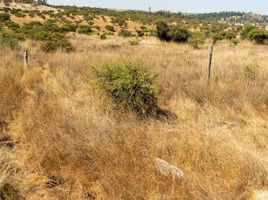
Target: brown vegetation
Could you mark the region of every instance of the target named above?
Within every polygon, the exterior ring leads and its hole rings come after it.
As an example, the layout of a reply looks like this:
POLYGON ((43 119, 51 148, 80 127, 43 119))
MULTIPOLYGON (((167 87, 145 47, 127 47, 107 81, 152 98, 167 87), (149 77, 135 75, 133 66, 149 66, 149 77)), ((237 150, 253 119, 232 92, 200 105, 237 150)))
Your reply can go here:
POLYGON ((73 36, 71 40, 77 51, 69 54, 59 52, 52 54, 40 53, 29 41, 21 45, 30 48, 30 68, 22 72, 22 62, 21 51, 0 50, 0 199, 165 199, 248 199, 253 190, 262 190, 268 188, 268 157, 267 136, 268 100, 267 92, 268 86, 267 46, 255 46, 244 42, 234 46, 224 42, 216 44, 213 65, 213 74, 211 85, 207 87, 207 49, 206 45, 200 49, 193 49, 189 46, 170 43, 163 43, 155 39, 144 39, 137 46, 130 45, 127 39, 113 37, 106 40, 99 40, 96 36, 82 36, 79 40, 73 36), (105 63, 119 62, 123 59, 142 61, 153 74, 159 74, 158 83, 159 90, 158 97, 160 107, 176 114, 179 118, 166 121, 151 119, 142 120, 137 118, 130 112, 122 110, 117 111, 113 101, 106 96, 104 92, 94 87, 95 76, 92 69, 105 63), (155 157, 163 159, 169 163, 178 167, 183 171, 186 179, 178 179, 161 175, 155 169, 155 157))

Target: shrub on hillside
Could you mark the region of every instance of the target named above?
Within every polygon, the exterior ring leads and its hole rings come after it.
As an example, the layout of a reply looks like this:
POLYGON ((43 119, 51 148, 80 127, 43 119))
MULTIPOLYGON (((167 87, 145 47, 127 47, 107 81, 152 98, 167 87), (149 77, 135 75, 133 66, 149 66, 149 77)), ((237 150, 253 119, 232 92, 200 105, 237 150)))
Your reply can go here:
POLYGON ((143 37, 145 34, 146 33, 142 30, 136 30, 137 36, 139 37, 143 37))
POLYGON ((35 40, 44 41, 49 41, 60 40, 66 37, 65 36, 64 34, 55 32, 56 33, 50 32, 41 31, 39 32, 34 32, 31 38, 35 40))
POLYGON ((5 22, 5 25, 10 29, 14 31, 18 30, 20 28, 19 24, 16 23, 12 21, 9 21, 5 22))
POLYGON ((263 44, 267 41, 268 37, 268 31, 264 30, 266 29, 258 28, 256 28, 252 30, 248 33, 248 38, 251 40, 255 41, 258 44, 263 44))
POLYGON ((119 33, 119 36, 124 37, 132 37, 133 35, 131 32, 125 29, 121 29, 119 33))
POLYGON ((170 35, 169 34, 170 27, 169 27, 167 23, 161 21, 157 23, 156 26, 156 34, 159 39, 165 41, 170 41, 172 39, 170 35))
POLYGON ((224 35, 225 39, 230 40, 235 40, 237 36, 237 33, 235 31, 231 30, 225 32, 225 37, 224 35))
POLYGON ((14 49, 18 47, 18 39, 14 33, 8 32, 0 31, 0 46, 4 47, 8 47, 12 49, 14 49))
POLYGON ((191 34, 190 33, 186 28, 182 28, 177 26, 173 26, 171 27, 170 28, 168 34, 170 38, 172 38, 173 41, 181 43, 187 42, 189 37, 190 37, 191 34))
POLYGON ((248 39, 248 36, 250 32, 256 28, 255 26, 248 24, 246 24, 243 28, 240 34, 242 39, 248 39))
POLYGON ((101 34, 100 37, 101 41, 102 40, 108 39, 107 38, 105 34, 101 34))
POLYGON ((116 24, 117 24, 121 27, 127 27, 127 23, 125 19, 123 18, 112 18, 111 23, 116 24))
POLYGON ((107 30, 112 32, 116 32, 115 31, 114 27, 110 25, 106 25, 105 28, 107 30))
POLYGON ((82 25, 78 27, 77 32, 80 34, 87 34, 88 35, 92 33, 92 30, 90 26, 82 25))
POLYGON ((224 38, 224 36, 220 33, 211 33, 211 35, 210 36, 214 44, 218 41, 225 39, 224 38))
POLYGON ((203 44, 205 42, 206 38, 205 34, 201 32, 194 32, 196 33, 192 33, 188 40, 188 43, 194 48, 198 49, 200 44, 203 44))
POLYGON ((71 44, 67 39, 62 39, 58 40, 53 40, 44 42, 41 46, 41 50, 47 53, 52 53, 58 51, 56 50, 60 50, 60 51, 68 53, 74 51, 74 49, 71 44))
POLYGON ((76 24, 70 22, 66 22, 62 27, 61 29, 65 32, 76 32, 76 31, 78 27, 76 24))
POLYGON ((84 16, 84 20, 89 21, 95 20, 94 19, 94 17, 90 15, 84 15, 83 18, 84 16))
POLYGON ((3 22, 1 23, 8 21, 10 21, 10 15, 7 13, 0 13, 0 22, 3 22))
POLYGON ((96 70, 96 74, 98 79, 98 83, 119 105, 124 107, 126 106, 130 108, 134 111, 140 116, 146 116, 151 115, 156 113, 157 107, 156 89, 154 85, 155 81, 155 76, 153 76, 148 72, 144 66, 139 63, 124 62, 118 64, 106 65, 96 70))

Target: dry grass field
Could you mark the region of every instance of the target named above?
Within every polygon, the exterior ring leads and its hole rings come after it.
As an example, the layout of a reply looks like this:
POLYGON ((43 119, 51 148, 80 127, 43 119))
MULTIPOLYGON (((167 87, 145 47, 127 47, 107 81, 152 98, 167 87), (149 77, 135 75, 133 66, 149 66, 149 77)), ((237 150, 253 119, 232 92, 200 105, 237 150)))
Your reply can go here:
POLYGON ((127 39, 112 37, 106 40, 101 40, 96 36, 79 36, 69 36, 77 52, 46 54, 38 51, 36 42, 25 41, 21 46, 30 49, 29 69, 23 70, 22 51, 0 50, 0 199, 50 199, 74 200, 78 199, 145 200, 209 199, 235 199, 239 200, 250 199, 254 191, 268 189, 268 58, 267 54, 268 46, 259 46, 244 42, 235 46, 227 42, 217 43, 215 47, 211 84, 207 85, 208 44, 204 44, 200 49, 194 49, 188 45, 164 43, 152 38, 143 39, 138 45, 130 45, 127 39), (115 103, 102 91, 94 86, 96 78, 92 69, 107 63, 123 62, 123 60, 138 61, 143 63, 152 74, 158 74, 158 102, 160 107, 176 114, 177 118, 166 120, 148 119, 140 120, 131 112, 116 109, 115 103), (157 156, 182 170, 185 175, 182 179, 171 176, 165 176, 156 171, 155 160, 157 156))

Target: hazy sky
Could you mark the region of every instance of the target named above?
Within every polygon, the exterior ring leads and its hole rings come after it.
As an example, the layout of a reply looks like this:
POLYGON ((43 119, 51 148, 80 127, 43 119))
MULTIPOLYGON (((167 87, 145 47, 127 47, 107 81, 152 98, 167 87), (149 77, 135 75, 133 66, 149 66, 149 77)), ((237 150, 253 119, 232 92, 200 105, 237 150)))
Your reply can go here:
POLYGON ((186 12, 202 12, 225 11, 243 11, 248 12, 250 11, 263 14, 268 14, 268 0, 48 0, 48 4, 73 5, 81 6, 102 7, 108 8, 127 9, 138 9, 147 10, 151 6, 153 10, 166 10, 186 12))

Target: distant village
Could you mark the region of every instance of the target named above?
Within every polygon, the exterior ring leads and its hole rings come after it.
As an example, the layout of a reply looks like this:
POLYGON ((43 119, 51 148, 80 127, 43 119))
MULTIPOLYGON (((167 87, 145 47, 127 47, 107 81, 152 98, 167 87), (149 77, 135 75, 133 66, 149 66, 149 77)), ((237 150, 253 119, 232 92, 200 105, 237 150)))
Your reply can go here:
POLYGON ((231 26, 243 26, 246 24, 250 24, 254 25, 258 27, 261 27, 267 30, 268 30, 268 17, 263 15, 257 14, 250 12, 251 13, 246 13, 241 16, 234 16, 221 18, 218 22, 221 23, 225 23, 231 26))

